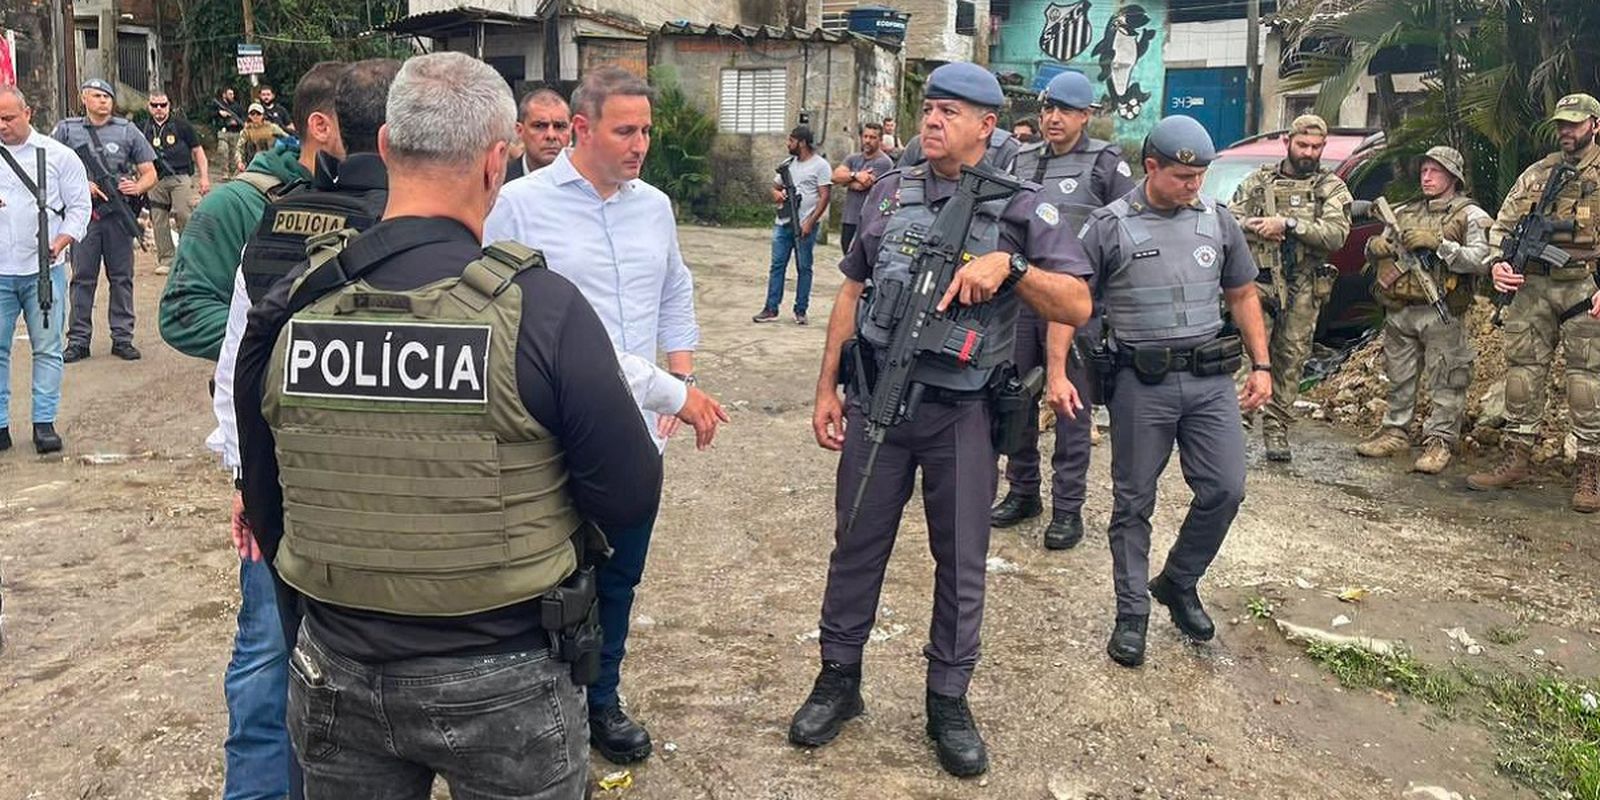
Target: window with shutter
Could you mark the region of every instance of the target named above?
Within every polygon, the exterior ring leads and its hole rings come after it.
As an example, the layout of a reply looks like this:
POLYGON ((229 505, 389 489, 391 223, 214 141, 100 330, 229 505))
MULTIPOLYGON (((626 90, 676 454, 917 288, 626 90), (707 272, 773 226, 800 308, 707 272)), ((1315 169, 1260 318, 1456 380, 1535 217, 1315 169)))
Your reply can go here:
POLYGON ((719 96, 719 129, 724 132, 746 134, 781 133, 787 132, 787 77, 785 68, 758 68, 754 69, 722 69, 719 96))
POLYGON ((955 32, 959 35, 976 35, 976 22, 975 3, 971 0, 956 0, 956 13, 955 32))

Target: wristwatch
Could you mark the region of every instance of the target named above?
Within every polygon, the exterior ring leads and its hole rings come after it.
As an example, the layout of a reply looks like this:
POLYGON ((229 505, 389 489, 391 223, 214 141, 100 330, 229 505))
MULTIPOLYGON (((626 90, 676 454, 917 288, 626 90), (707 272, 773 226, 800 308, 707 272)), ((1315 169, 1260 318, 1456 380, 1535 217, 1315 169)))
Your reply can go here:
POLYGON ((1010 258, 1010 272, 1003 285, 1010 286, 1020 281, 1030 269, 1030 265, 1026 257, 1021 254, 1013 253, 1010 258))
POLYGON ((1298 226, 1298 218, 1290 217, 1285 219, 1285 227, 1287 231, 1296 231, 1298 226))
POLYGON ((692 373, 684 373, 670 372, 669 374, 683 382, 687 386, 693 387, 697 384, 696 376, 692 373))
POLYGON ((1252 371, 1271 372, 1272 368, 1270 364, 1258 363, 1252 363, 1251 369, 1252 371))

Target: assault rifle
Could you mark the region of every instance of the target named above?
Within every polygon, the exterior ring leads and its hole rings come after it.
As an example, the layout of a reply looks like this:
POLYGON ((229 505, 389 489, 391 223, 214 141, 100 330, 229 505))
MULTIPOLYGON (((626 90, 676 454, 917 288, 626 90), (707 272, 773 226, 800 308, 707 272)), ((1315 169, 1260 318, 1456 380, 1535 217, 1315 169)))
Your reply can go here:
POLYGON ((959 267, 965 262, 966 239, 979 203, 1007 198, 1022 188, 1022 184, 987 165, 963 167, 959 184, 925 232, 907 231, 906 244, 917 246, 910 268, 911 284, 896 296, 884 299, 890 303, 890 341, 867 406, 865 435, 871 446, 849 514, 846 531, 853 527, 882 444, 889 429, 914 418, 926 386, 914 380, 915 367, 922 359, 934 356, 947 357, 959 364, 966 364, 981 351, 985 332, 964 324, 954 308, 941 312, 936 309, 959 267))
POLYGON ((44 148, 36 148, 37 179, 35 185, 35 195, 38 219, 37 242, 39 269, 37 279, 37 297, 42 319, 45 327, 49 328, 50 312, 54 303, 51 270, 51 259, 47 199, 47 157, 44 148))
POLYGON ((1400 245, 1401 231, 1396 217, 1386 198, 1380 197, 1371 206, 1372 215, 1386 226, 1386 232, 1396 251, 1396 261, 1403 275, 1409 274, 1421 288, 1424 295, 1443 323, 1450 323, 1451 315, 1443 296, 1421 256, 1416 252, 1407 249, 1400 245))
MULTIPOLYGON (((1552 268, 1563 267, 1570 259, 1570 253, 1549 243, 1556 232, 1572 232, 1576 226, 1573 220, 1555 220, 1551 218, 1557 198, 1563 189, 1578 177, 1578 171, 1571 165, 1563 163, 1556 166, 1548 178, 1538 202, 1530 212, 1522 217, 1510 234, 1503 239, 1500 260, 1508 263, 1513 272, 1520 275, 1530 263, 1541 262, 1552 268)), ((1513 301, 1514 292, 1497 292, 1493 298, 1495 309, 1492 319, 1494 326, 1502 326, 1502 310, 1513 301)))
POLYGON ((110 220, 121 233, 140 242, 143 247, 143 228, 139 221, 137 212, 119 189, 119 177, 111 171, 105 162, 90 145, 81 145, 74 149, 87 168, 89 180, 107 197, 104 201, 95 204, 95 213, 101 217, 110 220))
POLYGON ((791 156, 780 164, 776 171, 780 178, 785 193, 784 206, 784 214, 790 220, 787 224, 794 239, 797 243, 801 237, 800 200, 798 189, 793 179, 791 170, 796 158, 791 156))

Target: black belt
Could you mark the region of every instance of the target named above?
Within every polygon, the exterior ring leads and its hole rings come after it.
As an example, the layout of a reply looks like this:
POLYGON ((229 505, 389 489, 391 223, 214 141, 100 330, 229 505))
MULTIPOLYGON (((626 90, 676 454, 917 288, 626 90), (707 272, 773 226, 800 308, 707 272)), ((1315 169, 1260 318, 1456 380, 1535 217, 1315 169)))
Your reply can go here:
POLYGON ((961 391, 929 386, 924 388, 923 401, 948 405, 952 405, 964 402, 978 400, 986 400, 990 394, 984 390, 973 390, 961 391))
MULTIPOLYGON (((1190 371, 1197 361, 1194 348, 1180 350, 1167 350, 1167 356, 1171 371, 1190 371)), ((1134 350, 1130 345, 1120 344, 1115 353, 1117 366, 1123 368, 1134 366, 1134 350)), ((1164 348, 1141 347, 1145 351, 1160 350, 1164 348)))

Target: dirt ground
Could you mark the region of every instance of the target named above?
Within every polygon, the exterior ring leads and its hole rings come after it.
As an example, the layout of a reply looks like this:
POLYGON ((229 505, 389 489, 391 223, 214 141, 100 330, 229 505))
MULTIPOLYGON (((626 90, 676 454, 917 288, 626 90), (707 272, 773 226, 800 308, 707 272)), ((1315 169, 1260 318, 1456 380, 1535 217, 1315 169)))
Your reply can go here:
MULTIPOLYGON (((634 770, 632 788, 596 794, 616 798, 1399 798, 1412 784, 1440 786, 1478 800, 1536 797, 1495 772, 1496 743, 1481 725, 1377 692, 1346 690, 1274 629, 1245 612, 1250 598, 1269 597, 1279 618, 1327 629, 1337 614, 1353 618, 1340 632, 1403 639, 1419 658, 1586 676, 1600 674, 1600 538, 1595 521, 1565 511, 1568 487, 1558 482, 1491 497, 1463 492, 1464 466, 1430 479, 1353 457, 1349 435, 1313 422, 1300 425, 1298 458, 1289 468, 1267 467, 1253 441, 1248 500, 1202 592, 1220 623, 1215 643, 1188 646, 1162 616, 1152 620, 1149 663, 1137 671, 1114 666, 1102 652, 1113 616, 1104 531, 1110 509, 1107 448, 1094 451, 1083 546, 1064 554, 1042 550, 1040 522, 994 533, 984 655, 972 687, 972 705, 992 751, 986 778, 960 782, 940 772, 922 730, 923 644, 933 575, 919 502, 909 511, 884 591, 880 624, 867 655, 866 714, 830 746, 809 753, 786 744, 787 719, 807 693, 817 665, 816 622, 830 540, 834 459, 812 443, 809 405, 830 300, 838 284, 831 245, 820 245, 812 326, 750 324, 762 297, 768 249, 765 230, 695 229, 681 234, 694 273, 704 335, 697 366, 704 386, 727 403, 734 418, 710 452, 698 453, 683 439, 671 445, 662 515, 638 605, 623 689, 632 711, 652 729, 657 755, 634 770), (1443 632, 1461 625, 1487 652, 1468 657, 1443 632), (1484 632, 1512 625, 1528 634, 1514 645, 1489 644, 1484 632), (1371 591, 1359 606, 1332 595, 1356 585, 1371 591)), ((130 364, 109 356, 102 311, 92 359, 68 367, 60 425, 68 444, 64 458, 39 459, 27 444, 25 346, 13 366, 13 424, 20 446, 0 456, 0 573, 4 573, 7 649, 0 657, 0 798, 149 798, 196 800, 220 795, 225 714, 221 687, 238 603, 236 561, 225 540, 229 482, 201 441, 213 425, 205 392, 210 366, 167 349, 156 336, 154 307, 161 281, 141 254, 138 339, 146 358, 130 364)), ((1169 469, 1155 523, 1159 550, 1169 543, 1189 499, 1176 468, 1169 469)))

